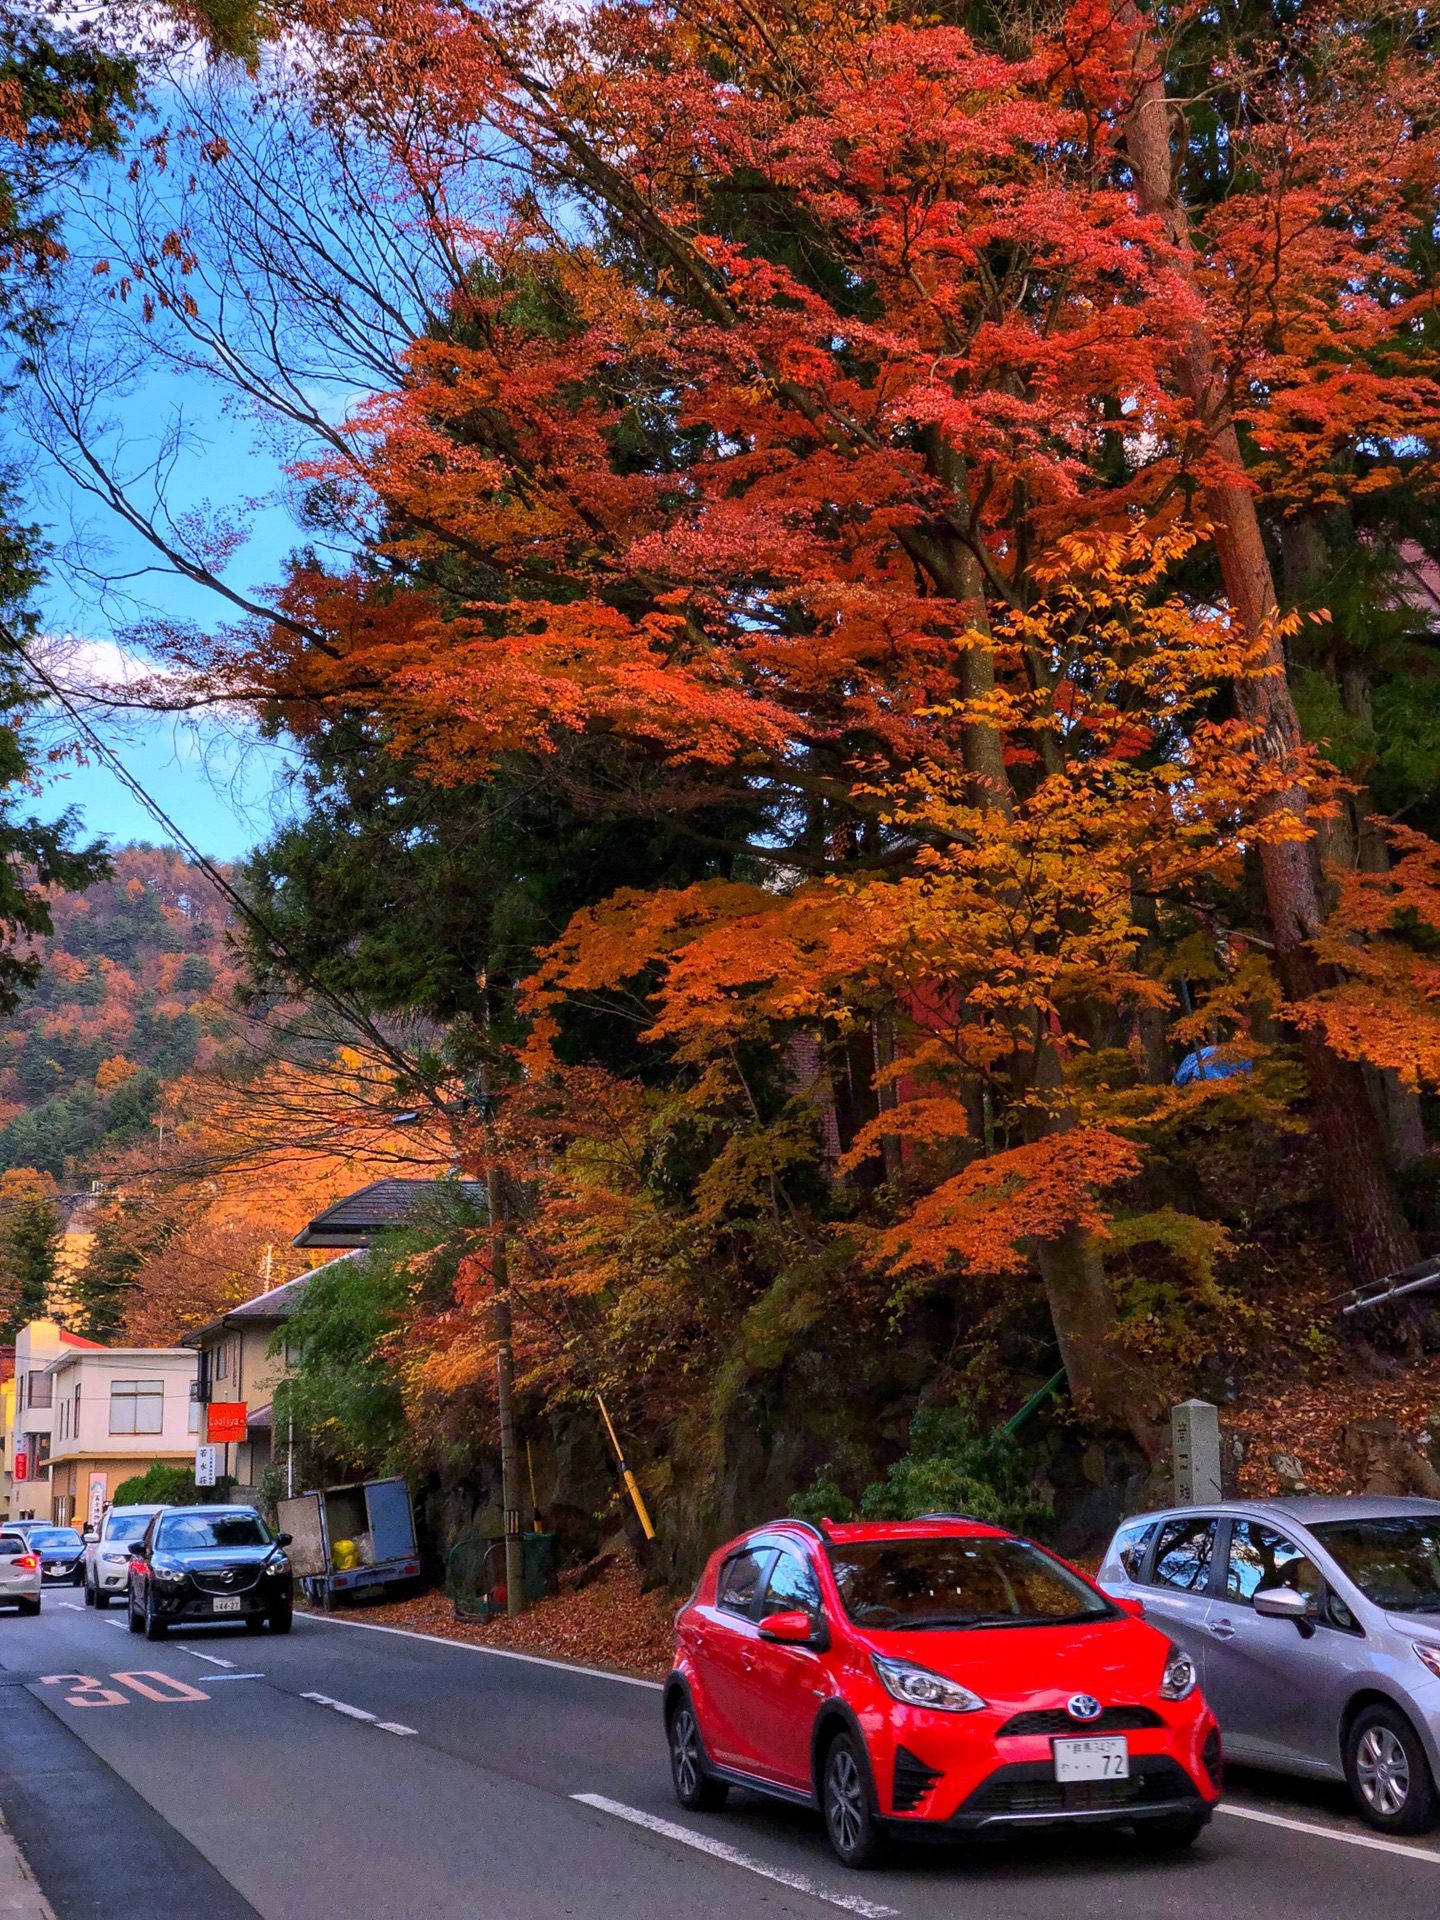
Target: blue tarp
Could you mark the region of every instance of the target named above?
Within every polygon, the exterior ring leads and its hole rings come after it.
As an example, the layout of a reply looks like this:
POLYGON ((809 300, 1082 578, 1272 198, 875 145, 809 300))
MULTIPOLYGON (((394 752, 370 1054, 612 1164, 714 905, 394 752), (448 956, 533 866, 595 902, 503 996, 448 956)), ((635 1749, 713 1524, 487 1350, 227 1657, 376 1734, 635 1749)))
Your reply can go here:
POLYGON ((1249 1060, 1229 1060, 1219 1057, 1220 1049, 1210 1046, 1193 1051, 1185 1057, 1175 1075, 1175 1085, 1185 1086, 1201 1080, 1219 1080, 1248 1074, 1253 1071, 1253 1062, 1249 1060))

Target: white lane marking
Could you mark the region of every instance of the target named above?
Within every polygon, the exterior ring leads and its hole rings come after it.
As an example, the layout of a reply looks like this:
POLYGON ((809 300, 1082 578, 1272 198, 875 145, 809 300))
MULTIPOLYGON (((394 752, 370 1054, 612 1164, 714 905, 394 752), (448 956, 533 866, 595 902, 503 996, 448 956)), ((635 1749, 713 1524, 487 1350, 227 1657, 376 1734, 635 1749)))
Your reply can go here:
POLYGON ((377 1730, 401 1736, 418 1736, 418 1730, 399 1723, 381 1720, 374 1714, 317 1692, 306 1692, 299 1697, 324 1706, 345 1716, 375 1726, 377 1730))
POLYGON ((251 1673, 229 1672, 211 1676, 209 1684, 215 1684, 229 1681, 262 1679, 268 1677, 262 1673, 251 1673))
POLYGON ((120 1630, 128 1630, 128 1622, 122 1618, 107 1618, 105 1624, 120 1630))
POLYGON ((1370 1850, 1382 1851, 1433 1865, 1440 1865, 1440 1852, 1374 1836, 1333 1828, 1313 1822, 1303 1821, 1232 1803, 1223 1803, 1215 1809, 1220 1813, 1298 1832, 1322 1837, 1370 1850))
POLYGON ((62 1601, 57 1603, 62 1607, 68 1610, 79 1611, 84 1611, 83 1604, 69 1601, 62 1601))
POLYGON ((217 1656, 204 1653, 190 1647, 184 1647, 179 1650, 221 1668, 232 1669, 236 1663, 217 1656))
POLYGON ((807 1876, 765 1864, 722 1841, 595 1793, 572 1794, 573 1800, 689 1846, 708 1855, 836 1907, 864 1916, 869 1920, 890 1920, 899 1910, 857 1896, 833 1892, 807 1876))
POLYGON ((368 1712, 318 1692, 303 1693, 300 1697, 321 1705, 351 1718, 368 1723, 374 1723, 376 1716, 368 1712))
POLYGON ((343 1620, 321 1615, 296 1615, 297 1621, 302 1618, 314 1624, 347 1627, 416 1639, 430 1646, 457 1650, 551 1668, 566 1673, 579 1674, 650 1690, 663 1691, 663 1683, 571 1662, 463 1641, 453 1641, 434 1635, 367 1622, 343 1620))

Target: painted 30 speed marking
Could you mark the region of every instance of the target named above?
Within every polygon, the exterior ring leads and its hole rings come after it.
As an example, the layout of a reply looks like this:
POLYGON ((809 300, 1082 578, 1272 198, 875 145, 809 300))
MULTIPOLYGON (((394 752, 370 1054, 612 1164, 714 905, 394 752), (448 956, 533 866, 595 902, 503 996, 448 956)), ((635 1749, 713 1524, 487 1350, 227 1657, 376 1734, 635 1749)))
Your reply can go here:
MULTIPOLYGON (((134 1694, 149 1701, 166 1704, 209 1700, 212 1696, 171 1675, 151 1670, 111 1673, 107 1678, 131 1689, 134 1694)), ((74 1689, 63 1697, 62 1704, 74 1707, 103 1707, 128 1705, 132 1703, 130 1694, 106 1685, 102 1679, 77 1673, 62 1673, 42 1676, 42 1685, 70 1685, 74 1689)))

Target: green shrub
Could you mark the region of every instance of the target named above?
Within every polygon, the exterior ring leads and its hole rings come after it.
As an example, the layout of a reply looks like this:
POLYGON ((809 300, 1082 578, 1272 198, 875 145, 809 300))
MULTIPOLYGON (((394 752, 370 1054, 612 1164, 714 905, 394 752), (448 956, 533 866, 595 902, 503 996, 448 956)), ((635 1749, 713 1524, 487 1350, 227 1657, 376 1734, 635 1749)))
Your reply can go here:
POLYGON ((226 1499, 226 1487, 198 1488, 192 1470, 156 1462, 144 1473, 122 1482, 111 1495, 115 1506, 159 1504, 181 1505, 209 1504, 226 1499))
MULTIPOLYGON (((906 1453, 892 1465, 884 1479, 867 1485, 859 1501, 859 1515, 871 1520, 905 1520, 931 1512, 960 1513, 1021 1532, 1032 1532, 1052 1515, 1035 1490, 1032 1473, 1014 1437, 1002 1431, 980 1432, 971 1408, 921 1409, 912 1420, 906 1453)), ((823 1469, 810 1489, 790 1500, 789 1514, 816 1522, 823 1518, 852 1519, 857 1510, 827 1469, 823 1469)))

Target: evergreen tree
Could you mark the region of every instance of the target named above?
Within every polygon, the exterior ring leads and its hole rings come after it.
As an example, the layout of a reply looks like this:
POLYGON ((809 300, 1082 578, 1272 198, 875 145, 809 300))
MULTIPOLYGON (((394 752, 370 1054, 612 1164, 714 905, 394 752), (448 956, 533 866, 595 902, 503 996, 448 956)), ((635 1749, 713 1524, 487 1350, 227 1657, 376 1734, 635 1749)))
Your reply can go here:
POLYGON ((47 1175, 28 1168, 8 1171, 0 1179, 0 1311, 4 1316, 0 1337, 11 1342, 17 1330, 31 1320, 45 1316, 53 1300, 61 1230, 53 1180, 47 1175))

